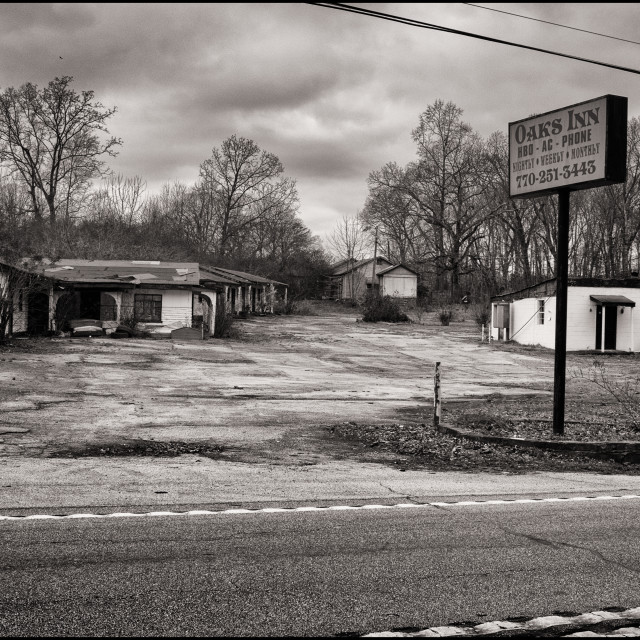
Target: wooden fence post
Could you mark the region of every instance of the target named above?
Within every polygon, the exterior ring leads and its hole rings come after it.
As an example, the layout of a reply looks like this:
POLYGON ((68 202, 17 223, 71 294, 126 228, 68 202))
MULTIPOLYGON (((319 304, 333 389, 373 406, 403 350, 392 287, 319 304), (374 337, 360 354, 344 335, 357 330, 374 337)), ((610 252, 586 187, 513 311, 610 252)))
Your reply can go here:
POLYGON ((441 409, 440 386, 440 362, 436 362, 435 368, 434 385, 434 427, 437 429, 440 423, 441 409))

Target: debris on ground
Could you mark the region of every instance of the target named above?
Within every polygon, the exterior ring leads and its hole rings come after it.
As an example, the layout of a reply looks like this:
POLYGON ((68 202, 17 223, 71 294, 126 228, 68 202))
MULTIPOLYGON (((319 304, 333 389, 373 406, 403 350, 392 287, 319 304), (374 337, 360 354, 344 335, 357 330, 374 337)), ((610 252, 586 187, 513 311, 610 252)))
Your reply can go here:
POLYGON ((328 427, 333 436, 359 444, 361 452, 372 449, 389 451, 403 456, 402 466, 441 471, 497 471, 515 473, 526 473, 532 471, 590 471, 608 474, 640 474, 640 464, 624 463, 609 459, 593 458, 577 452, 540 449, 516 445, 511 446, 473 441, 466 438, 459 438, 438 432, 433 425, 422 423, 359 424, 352 421, 328 427))
POLYGON ((79 445, 73 447, 57 449, 49 453, 47 457, 58 458, 101 457, 126 457, 130 456, 173 457, 185 454, 200 455, 207 457, 218 457, 226 449, 220 445, 204 442, 189 442, 171 441, 167 442, 151 440, 130 440, 132 441, 104 444, 92 444, 83 446, 79 445))

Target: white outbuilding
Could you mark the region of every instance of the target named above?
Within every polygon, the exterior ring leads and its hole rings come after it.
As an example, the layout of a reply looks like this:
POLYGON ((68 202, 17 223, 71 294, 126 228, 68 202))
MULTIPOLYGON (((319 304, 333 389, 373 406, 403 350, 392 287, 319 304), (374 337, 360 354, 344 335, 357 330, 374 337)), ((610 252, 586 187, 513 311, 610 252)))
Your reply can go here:
MULTIPOLYGON (((567 292, 567 328, 566 345, 567 351, 616 351, 635 352, 640 350, 640 314, 634 310, 640 302, 640 277, 616 279, 569 278, 567 292)), ((528 345, 537 345, 553 349, 555 341, 556 280, 552 279, 521 290, 496 296, 491 299, 491 339, 508 340, 528 345)))
POLYGON ((417 297, 417 283, 418 273, 402 264, 398 264, 387 267, 377 273, 381 295, 395 297, 393 298, 414 299, 417 297))

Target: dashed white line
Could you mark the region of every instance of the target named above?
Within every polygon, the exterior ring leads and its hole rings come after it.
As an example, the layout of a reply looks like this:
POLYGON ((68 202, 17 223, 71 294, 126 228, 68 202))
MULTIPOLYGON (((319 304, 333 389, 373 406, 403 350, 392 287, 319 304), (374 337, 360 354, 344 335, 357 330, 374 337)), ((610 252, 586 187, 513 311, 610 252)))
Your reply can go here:
POLYGON ((354 510, 379 510, 410 509, 432 507, 452 507, 533 504, 568 502, 629 500, 639 499, 640 495, 632 494, 625 495, 589 496, 582 496, 563 498, 516 499, 490 500, 469 500, 449 502, 442 501, 419 503, 399 503, 391 505, 369 504, 355 506, 351 505, 340 505, 323 507, 313 506, 293 507, 289 508, 271 507, 256 509, 237 508, 221 510, 157 511, 140 513, 130 512, 117 512, 105 514, 85 513, 76 513, 60 515, 44 514, 38 514, 22 516, 0 515, 0 521, 51 520, 92 518, 96 519, 185 516, 237 515, 244 514, 320 512, 354 510))

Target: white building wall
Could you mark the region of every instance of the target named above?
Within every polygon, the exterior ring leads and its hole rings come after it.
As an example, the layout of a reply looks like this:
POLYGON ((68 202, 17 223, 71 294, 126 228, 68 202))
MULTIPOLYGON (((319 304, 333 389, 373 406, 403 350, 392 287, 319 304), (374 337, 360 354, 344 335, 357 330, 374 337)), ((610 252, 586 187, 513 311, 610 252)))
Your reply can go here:
MULTIPOLYGON (((623 287, 569 287, 567 293, 567 351, 596 350, 596 331, 597 303, 589 299, 593 295, 619 295, 636 302, 636 308, 624 307, 617 307, 616 350, 640 352, 640 290, 623 287)), ((555 348, 555 322, 556 296, 549 298, 528 298, 510 303, 510 326, 508 338, 522 344, 543 346, 551 349, 555 348), (539 299, 545 300, 545 321, 543 325, 538 324, 537 313, 539 299)), ((498 339, 498 329, 492 326, 492 339, 498 339)))
POLYGON ((28 298, 27 291, 22 290, 22 291, 15 292, 13 302, 13 332, 16 333, 27 331, 28 323, 28 298), (19 301, 22 294, 22 302, 19 301))
POLYGON ((151 290, 147 291, 141 290, 137 293, 162 293, 162 324, 179 322, 185 327, 190 327, 192 323, 192 290, 169 290, 165 291, 151 290))
MULTIPOLYGON (((507 338, 522 344, 533 345, 538 345, 548 348, 554 348, 555 332, 555 297, 529 298, 510 303, 509 315, 510 319, 507 338), (544 324, 539 324, 538 313, 538 299, 545 301, 544 324)), ((492 339, 498 339, 498 329, 492 326, 492 339)), ((493 309, 492 318, 496 317, 493 309)))
MULTIPOLYGON (((124 292, 128 295, 123 296, 123 305, 132 306, 135 294, 143 294, 162 295, 162 320, 160 324, 179 323, 184 327, 190 327, 192 323, 193 304, 192 301, 192 291, 188 289, 172 290, 152 289, 136 288, 136 290, 124 292)), ((152 326, 157 325, 157 323, 142 323, 146 326, 152 326)))
POLYGON ((590 300, 590 295, 619 295, 636 302, 636 308, 624 307, 617 307, 616 349, 626 351, 640 351, 640 342, 638 334, 640 330, 640 289, 632 289, 624 287, 568 287, 567 339, 567 350, 584 350, 595 349, 596 343, 596 331, 597 303, 590 300), (633 321, 633 332, 631 325, 633 321))
POLYGON ((417 297, 417 277, 414 275, 384 275, 380 278, 382 289, 381 294, 394 297, 407 298, 413 298, 417 297))

